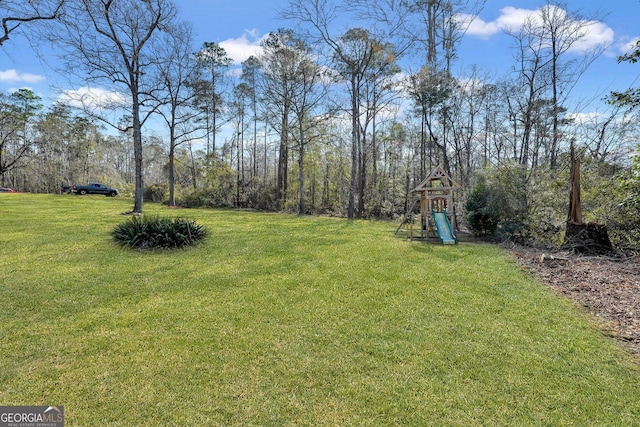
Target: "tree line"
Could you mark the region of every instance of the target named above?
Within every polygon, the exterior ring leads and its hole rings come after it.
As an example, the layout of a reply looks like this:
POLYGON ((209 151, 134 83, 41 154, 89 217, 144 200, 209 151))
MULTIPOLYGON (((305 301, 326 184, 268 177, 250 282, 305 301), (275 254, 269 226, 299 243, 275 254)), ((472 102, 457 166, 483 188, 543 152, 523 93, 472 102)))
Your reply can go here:
MULTIPOLYGON (((64 185, 98 179, 119 186, 134 197, 133 212, 142 212, 144 197, 182 206, 230 206, 340 215, 350 218, 393 218, 406 213, 412 202, 412 190, 435 166, 441 166, 466 189, 458 197, 458 214, 464 218, 464 201, 479 187, 502 208, 496 214, 510 235, 544 236, 562 220, 565 203, 562 186, 568 172, 568 154, 572 145, 584 159, 594 219, 613 221, 611 200, 639 203, 633 174, 639 164, 631 155, 637 150, 638 118, 629 91, 611 94, 598 115, 575 114, 580 103, 571 92, 581 77, 606 46, 581 47, 594 16, 585 17, 561 4, 549 1, 516 30, 507 31, 514 54, 511 66, 500 76, 488 76, 474 66, 464 75, 453 75, 459 45, 469 24, 465 17, 476 15, 486 2, 478 0, 345 1, 339 0, 290 0, 281 13, 294 28, 274 29, 261 43, 260 53, 237 65, 216 42, 197 43, 171 0, 53 0, 29 3, 6 1, 0 4, 4 27, 3 44, 15 33, 55 46, 62 59, 62 71, 84 86, 99 88, 116 95, 97 97, 95 91, 75 92, 75 98, 47 107, 29 89, 0 95, 0 174, 2 185, 33 192, 59 192, 64 185)), ((634 210, 617 213, 622 224, 634 210)), ((637 55, 620 58, 632 62, 637 55)))

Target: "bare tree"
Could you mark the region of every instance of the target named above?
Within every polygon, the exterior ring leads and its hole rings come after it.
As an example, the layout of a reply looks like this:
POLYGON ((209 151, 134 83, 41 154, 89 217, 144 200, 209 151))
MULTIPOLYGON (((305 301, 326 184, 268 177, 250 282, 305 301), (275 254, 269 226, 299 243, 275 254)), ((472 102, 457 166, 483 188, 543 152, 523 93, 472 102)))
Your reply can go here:
POLYGON ((235 205, 239 207, 245 202, 245 192, 246 182, 245 180, 244 141, 246 126, 246 121, 247 103, 250 101, 252 89, 247 83, 242 82, 234 87, 232 96, 231 109, 232 121, 235 126, 235 132, 232 138, 232 151, 230 159, 233 166, 233 147, 235 144, 236 158, 236 190, 235 205))
POLYGON ((151 94, 158 89, 157 80, 153 73, 154 63, 159 59, 152 55, 155 51, 152 47, 162 31, 169 31, 176 16, 176 9, 172 0, 68 0, 66 12, 63 18, 63 30, 51 36, 61 49, 67 72, 79 74, 90 84, 96 84, 109 90, 120 91, 127 94, 128 100, 125 104, 132 118, 130 126, 133 136, 135 171, 135 199, 133 213, 141 213, 143 205, 143 177, 142 126, 154 109, 155 104, 151 94))
POLYGON ((156 64, 158 68, 156 72, 159 78, 161 90, 154 94, 159 107, 157 111, 165 123, 169 132, 169 206, 175 206, 175 151, 177 146, 188 141, 197 130, 197 126, 192 126, 196 113, 191 107, 194 93, 189 86, 196 71, 196 63, 190 49, 192 38, 192 30, 190 25, 186 23, 181 23, 165 34, 165 42, 158 45, 157 56, 165 60, 156 64))
POLYGON ((450 126, 452 137, 454 158, 458 175, 463 186, 469 184, 475 161, 477 157, 474 152, 475 143, 479 141, 475 138, 482 133, 477 131, 480 126, 482 108, 486 105, 485 97, 489 94, 483 82, 474 69, 472 75, 467 78, 458 80, 452 91, 451 102, 450 126))
POLYGON ((570 13, 566 11, 566 5, 553 5, 549 1, 541 11, 543 37, 549 49, 551 74, 552 130, 551 145, 549 150, 550 154, 550 168, 556 168, 560 133, 561 116, 564 110, 561 104, 567 100, 572 88, 580 77, 594 60, 601 54, 606 46, 600 45, 590 48, 587 52, 583 52, 580 58, 567 61, 563 59, 570 50, 587 35, 588 28, 594 21, 585 19, 576 13, 570 13))
POLYGON ((286 199, 288 176, 288 157, 290 145, 290 136, 293 116, 292 105, 296 82, 296 66, 298 62, 299 52, 297 48, 298 41, 292 31, 282 29, 277 32, 273 32, 262 42, 263 52, 259 59, 263 72, 262 86, 261 90, 266 101, 272 110, 268 115, 271 121, 271 127, 278 133, 280 137, 275 194, 276 204, 276 209, 281 209, 282 202, 286 199))
POLYGON ((358 177, 359 146, 361 137, 360 108, 360 91, 367 71, 374 60, 375 54, 381 47, 375 35, 365 28, 351 28, 338 37, 334 36, 332 32, 337 19, 342 13, 347 17, 349 12, 356 12, 351 14, 355 22, 359 19, 358 9, 346 2, 339 2, 328 0, 290 0, 286 16, 309 28, 308 37, 314 42, 322 43, 328 50, 327 58, 330 58, 337 69, 344 82, 348 84, 350 100, 351 138, 351 167, 347 214, 349 218, 355 218, 358 177))
POLYGON ((400 84, 394 77, 401 71, 396 61, 396 56, 392 45, 379 42, 374 45, 374 55, 370 64, 365 72, 360 92, 361 97, 360 106, 360 135, 358 183, 359 196, 358 201, 358 216, 362 217, 365 212, 365 206, 371 197, 369 190, 370 185, 375 185, 377 178, 378 150, 377 130, 383 112, 389 113, 392 102, 399 92, 400 84))
POLYGON ((432 160, 434 156, 433 147, 437 148, 443 161, 445 169, 450 174, 449 159, 446 138, 440 138, 436 135, 435 128, 437 119, 446 108, 446 103, 452 93, 454 82, 450 75, 445 71, 438 71, 425 67, 419 72, 411 76, 409 92, 418 108, 421 119, 420 146, 419 152, 420 164, 420 173, 419 180, 424 179, 432 168, 432 160))
POLYGON ((335 11, 349 11, 355 19, 352 26, 364 26, 379 39, 394 45, 395 55, 399 58, 411 51, 425 53, 425 63, 432 67, 450 70, 451 63, 456 57, 456 48, 473 19, 485 5, 488 0, 348 0, 337 6, 335 11))
POLYGON ((22 24, 46 20, 53 20, 57 18, 66 0, 0 0, 0 12, 2 27, 0 34, 0 47, 10 38, 11 34, 17 31, 22 24))
POLYGON ((581 49, 578 55, 570 55, 587 34, 589 26, 595 22, 593 18, 587 19, 576 13, 571 13, 566 10, 566 5, 555 5, 549 2, 535 15, 529 17, 517 33, 506 31, 517 41, 516 68, 522 86, 527 92, 520 107, 523 126, 521 151, 519 157, 519 164, 527 165, 537 157, 536 149, 542 146, 531 137, 542 137, 535 131, 544 129, 540 121, 550 119, 549 134, 544 136, 544 145, 548 154, 550 168, 556 167, 564 115, 567 109, 565 104, 574 86, 596 57, 601 54, 605 46, 597 45, 585 50, 581 49), (545 110, 541 109, 546 104, 545 110))
POLYGON ((420 180, 428 173, 426 165, 428 159, 430 170, 434 153, 440 157, 446 171, 451 174, 448 144, 449 137, 453 132, 454 140, 463 128, 455 128, 455 116, 451 114, 449 102, 455 82, 451 74, 451 66, 457 55, 457 46, 464 35, 472 19, 485 4, 487 0, 409 0, 407 4, 410 22, 408 26, 415 35, 414 44, 421 48, 415 50, 424 54, 425 64, 421 70, 411 76, 409 92, 419 110, 421 123, 420 144, 420 180), (440 124, 441 129, 435 132, 435 123, 440 124), (437 153, 433 152, 433 147, 437 148, 437 153), (430 151, 427 156, 427 146, 430 151))
POLYGON ((576 145, 586 149, 586 153, 594 160, 618 164, 624 164, 628 162, 629 156, 637 143, 637 136, 640 129, 638 112, 630 111, 618 105, 614 105, 608 110, 601 113, 584 115, 575 117, 571 127, 573 131, 572 138, 576 139, 576 145))
POLYGON ((356 209, 356 195, 358 190, 360 163, 362 157, 361 148, 363 135, 361 117, 363 102, 363 87, 371 70, 379 56, 378 54, 383 48, 379 41, 364 28, 352 28, 339 38, 333 48, 333 59, 338 72, 349 88, 351 124, 352 128, 351 137, 352 148, 351 153, 351 176, 348 206, 348 218, 354 218, 356 209))
POLYGON ((242 79, 246 84, 249 90, 250 99, 252 114, 253 130, 252 128, 253 138, 251 153, 251 179, 253 180, 257 176, 258 172, 257 153, 258 137, 257 126, 259 117, 258 116, 258 80, 260 76, 260 62, 257 57, 251 56, 242 63, 242 79))
POLYGON ((531 156, 532 136, 534 132, 537 118, 537 111, 536 106, 544 97, 550 83, 548 76, 545 72, 548 68, 548 60, 545 56, 546 43, 541 36, 541 30, 534 18, 528 18, 517 33, 506 32, 515 39, 516 46, 514 55, 516 64, 514 68, 516 73, 515 81, 511 87, 513 89, 520 87, 522 91, 505 92, 507 103, 510 109, 514 132, 513 158, 521 165, 528 166, 531 156), (514 143, 519 139, 520 145, 514 143))
POLYGON ((306 214, 305 203, 305 154, 308 146, 313 140, 311 133, 322 120, 312 114, 323 100, 326 93, 325 87, 321 85, 322 75, 320 67, 311 59, 309 51, 300 50, 295 66, 296 73, 292 102, 292 109, 295 115, 295 123, 297 131, 293 133, 294 148, 298 151, 298 179, 299 187, 298 210, 300 215, 306 214))

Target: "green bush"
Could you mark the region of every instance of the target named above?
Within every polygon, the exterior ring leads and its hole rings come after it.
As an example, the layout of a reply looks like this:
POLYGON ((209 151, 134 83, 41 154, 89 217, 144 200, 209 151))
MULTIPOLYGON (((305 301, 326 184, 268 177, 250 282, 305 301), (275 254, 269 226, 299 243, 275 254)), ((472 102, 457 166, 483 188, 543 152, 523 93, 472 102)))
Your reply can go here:
POLYGON ((190 190, 182 191, 176 198, 176 204, 183 207, 190 208, 198 208, 202 207, 213 208, 223 208, 233 206, 233 192, 221 193, 216 189, 207 187, 207 188, 200 190, 188 189, 190 190))
POLYGON ((154 184, 145 187, 143 195, 145 201, 160 203, 164 202, 166 198, 168 198, 169 189, 167 184, 154 184))
POLYGON ((175 200, 176 204, 182 207, 189 208, 194 208, 203 207, 207 206, 206 199, 204 192, 197 190, 190 189, 185 191, 184 191, 177 195, 175 200))
POLYGON ((115 240, 125 246, 141 249, 181 248, 194 245, 204 239, 207 235, 207 231, 205 227, 195 223, 195 221, 183 218, 176 218, 153 216, 146 216, 140 217, 134 216, 129 220, 117 226, 113 233, 113 236, 115 240))
POLYGON ((500 195, 487 186, 485 181, 482 177, 465 203, 465 207, 467 214, 467 218, 470 229, 477 234, 491 235, 495 233, 501 218, 500 206, 498 202, 500 195))
POLYGON ((640 253, 640 154, 634 158, 634 165, 631 171, 619 175, 619 192, 618 199, 615 204, 610 204, 607 214, 607 223, 613 242, 620 248, 625 251, 636 253, 640 253))
POLYGON ((508 164, 496 169, 488 169, 479 173, 478 182, 467 199, 465 205, 469 228, 477 234, 492 235, 499 240, 524 241, 530 237, 530 217, 528 196, 530 189, 527 184, 526 171, 520 165, 508 164))

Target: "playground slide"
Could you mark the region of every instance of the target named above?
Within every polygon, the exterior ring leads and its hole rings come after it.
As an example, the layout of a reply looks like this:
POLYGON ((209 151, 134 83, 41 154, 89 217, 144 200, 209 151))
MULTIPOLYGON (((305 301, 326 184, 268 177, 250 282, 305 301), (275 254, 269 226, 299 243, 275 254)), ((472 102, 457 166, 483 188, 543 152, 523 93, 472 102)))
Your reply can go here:
POLYGON ((440 212, 432 211, 433 216, 436 226, 437 232, 443 244, 457 244, 457 239, 453 232, 450 222, 448 219, 446 212, 440 212))

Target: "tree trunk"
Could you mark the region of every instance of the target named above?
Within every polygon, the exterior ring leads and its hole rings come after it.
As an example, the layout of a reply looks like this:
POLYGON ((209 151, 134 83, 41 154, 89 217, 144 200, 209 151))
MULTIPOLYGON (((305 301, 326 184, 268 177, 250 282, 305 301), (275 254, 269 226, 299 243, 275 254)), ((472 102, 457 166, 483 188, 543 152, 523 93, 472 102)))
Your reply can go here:
POLYGON ((142 140, 140 115, 140 108, 137 93, 137 86, 136 89, 131 91, 134 93, 133 100, 133 134, 134 152, 135 174, 135 183, 134 204, 133 213, 141 214, 143 210, 143 159, 142 140))
POLYGON ((348 204, 347 215, 349 219, 353 219, 355 215, 355 203, 358 163, 358 157, 359 135, 358 131, 359 125, 358 120, 358 89, 355 75, 351 75, 351 113, 352 117, 351 154, 351 164, 350 183, 348 197, 348 204))
POLYGON ((299 215, 304 215, 306 210, 305 205, 305 201, 304 168, 304 143, 302 139, 302 134, 301 139, 298 163, 299 165, 299 174, 298 178, 299 182, 299 209, 298 211, 299 215))
POLYGON ((169 158, 169 206, 171 207, 175 206, 175 145, 172 138, 170 145, 169 158))
POLYGON ((573 143, 571 149, 570 194, 569 212, 567 221, 565 237, 563 248, 582 253, 602 254, 612 251, 612 246, 608 234, 606 226, 600 224, 592 223, 584 224, 581 211, 580 186, 580 163, 575 154, 573 143))
POLYGON ((278 157, 277 176, 275 193, 276 203, 276 210, 280 210, 283 206, 286 198, 287 169, 288 165, 287 163, 288 159, 288 127, 289 107, 286 101, 281 118, 281 125, 280 144, 278 157))
POLYGON ((366 152, 366 137, 362 133, 360 139, 361 141, 359 151, 359 156, 358 187, 358 191, 359 195, 358 200, 357 217, 361 219, 364 215, 365 208, 366 178, 366 167, 367 163, 366 152))
POLYGON ((581 199, 580 176, 580 164, 579 159, 576 158, 573 143, 571 145, 571 158, 570 181, 570 195, 568 219, 567 218, 568 223, 578 224, 582 224, 583 220, 581 210, 581 199))

